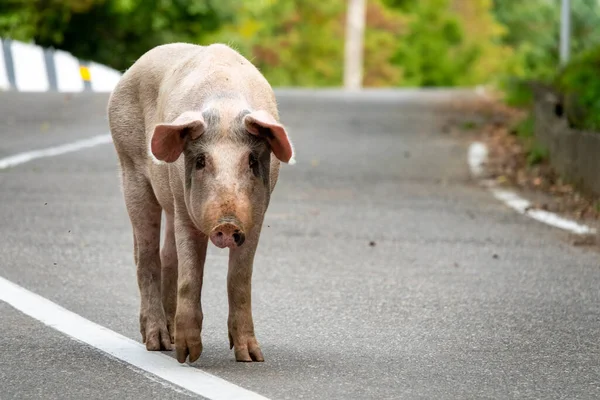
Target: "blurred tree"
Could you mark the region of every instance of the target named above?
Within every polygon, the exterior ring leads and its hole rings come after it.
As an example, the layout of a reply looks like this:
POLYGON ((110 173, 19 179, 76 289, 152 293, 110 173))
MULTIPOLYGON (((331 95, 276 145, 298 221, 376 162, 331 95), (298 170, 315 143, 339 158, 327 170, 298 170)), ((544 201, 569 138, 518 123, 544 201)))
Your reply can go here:
POLYGON ((506 27, 499 22, 493 13, 493 0, 451 0, 450 9, 456 14, 463 32, 462 46, 467 52, 471 51, 477 53, 477 58, 467 66, 467 75, 460 78, 459 82, 462 84, 497 83, 497 77, 507 72, 508 60, 513 56, 513 49, 501 41, 507 33, 506 27))
POLYGON ((326 2, 319 0, 305 0, 301 1, 289 0, 264 0, 255 4, 245 4, 239 9, 234 22, 224 27, 223 31, 210 36, 210 41, 224 41, 236 48, 251 60, 275 86, 337 86, 341 84, 342 76, 343 42, 344 38, 343 15, 345 8, 345 0, 331 0, 326 2))
POLYGON ((62 33, 66 29, 72 15, 78 13, 84 13, 88 11, 95 5, 105 0, 39 0, 35 1, 27 0, 5 0, 0 3, 0 31, 3 36, 12 38, 16 40, 28 41, 36 36, 59 42, 63 39, 62 33))
MULTIPOLYGON (((507 34, 503 37, 503 42, 515 49, 515 55, 510 64, 512 75, 519 78, 548 80, 555 76, 559 63, 560 0, 493 0, 493 10, 496 17, 507 29, 507 34)), ((572 28, 571 51, 573 55, 600 44, 600 5, 598 0, 579 0, 571 2, 571 24, 572 28)))
POLYGON ((393 62, 404 71, 402 85, 415 86, 445 86, 468 85, 487 82, 494 79, 495 75, 504 70, 504 60, 510 52, 509 48, 498 43, 499 39, 503 32, 502 27, 491 16, 491 0, 428 0, 416 2, 400 2, 400 9, 408 18, 408 26, 405 33, 397 41, 396 51, 393 62))
POLYGON ((216 30, 226 21, 232 20, 237 6, 241 5, 241 0, 205 0, 201 1, 173 0, 9 0, 0 6, 0 35, 22 40, 33 39, 38 45, 59 47, 71 52, 79 57, 93 59, 122 70, 130 66, 139 56, 152 47, 168 42, 179 41, 197 42, 207 34, 216 30))
POLYGON ((403 69, 399 66, 393 64, 399 39, 405 34, 408 20, 406 16, 396 10, 387 8, 384 2, 380 2, 376 0, 370 0, 367 5, 365 44, 363 84, 367 87, 397 86, 403 83, 403 69))
MULTIPOLYGON (((345 0, 255 0, 251 1, 233 0, 0 0, 0 36, 61 48, 80 56, 124 70, 148 49, 159 44, 181 41, 203 44, 225 42, 236 48, 255 63, 275 86, 339 86, 342 82, 345 0)), ((508 73, 520 77, 552 77, 558 63, 559 0, 369 0, 367 4, 367 25, 365 41, 364 85, 369 86, 455 86, 491 82, 508 73)), ((600 24, 598 0, 579 0, 573 3, 573 54, 600 41, 597 28, 600 24)))

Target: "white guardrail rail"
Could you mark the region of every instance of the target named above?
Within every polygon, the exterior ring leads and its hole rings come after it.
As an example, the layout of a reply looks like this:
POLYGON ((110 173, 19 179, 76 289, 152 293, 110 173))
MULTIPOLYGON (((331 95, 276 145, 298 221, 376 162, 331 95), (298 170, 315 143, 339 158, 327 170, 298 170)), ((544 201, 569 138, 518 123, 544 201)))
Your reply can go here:
POLYGON ((67 52, 12 40, 0 38, 0 90, 11 90, 23 92, 111 92, 121 77, 121 72, 100 64, 79 59, 67 52))

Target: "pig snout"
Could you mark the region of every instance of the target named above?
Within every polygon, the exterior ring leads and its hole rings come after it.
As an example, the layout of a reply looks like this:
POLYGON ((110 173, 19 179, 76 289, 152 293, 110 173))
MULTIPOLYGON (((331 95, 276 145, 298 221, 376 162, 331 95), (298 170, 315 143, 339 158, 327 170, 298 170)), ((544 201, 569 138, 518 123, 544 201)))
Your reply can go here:
POLYGON ((214 245, 220 248, 234 248, 243 245, 245 239, 245 235, 242 229, 237 225, 233 223, 222 223, 216 227, 212 230, 210 235, 210 239, 214 245))

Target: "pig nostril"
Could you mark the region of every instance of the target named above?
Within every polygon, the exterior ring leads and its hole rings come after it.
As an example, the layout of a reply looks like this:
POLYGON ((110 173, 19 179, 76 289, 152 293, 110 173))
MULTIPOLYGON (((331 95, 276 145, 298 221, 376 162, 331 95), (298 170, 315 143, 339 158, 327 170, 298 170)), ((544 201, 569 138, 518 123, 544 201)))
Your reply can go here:
POLYGON ((222 232, 218 232, 217 235, 219 237, 223 236, 223 233, 222 232))
POLYGON ((245 239, 245 235, 242 233, 234 233, 233 238, 237 246, 241 246, 244 243, 245 239))

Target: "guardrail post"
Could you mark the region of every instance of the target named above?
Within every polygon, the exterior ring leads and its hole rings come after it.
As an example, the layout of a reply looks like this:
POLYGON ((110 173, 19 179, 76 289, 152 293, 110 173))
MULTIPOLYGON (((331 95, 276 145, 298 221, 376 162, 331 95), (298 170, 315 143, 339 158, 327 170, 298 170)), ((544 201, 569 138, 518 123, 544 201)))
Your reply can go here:
POLYGON ((2 49, 4 57, 5 64, 8 81, 11 89, 16 90, 16 79, 13 59, 11 47, 11 39, 2 39, 2 49))
POLYGON ((46 68, 49 86, 49 91, 58 91, 58 86, 56 66, 54 56, 54 48, 48 48, 44 50, 44 57, 46 68))

